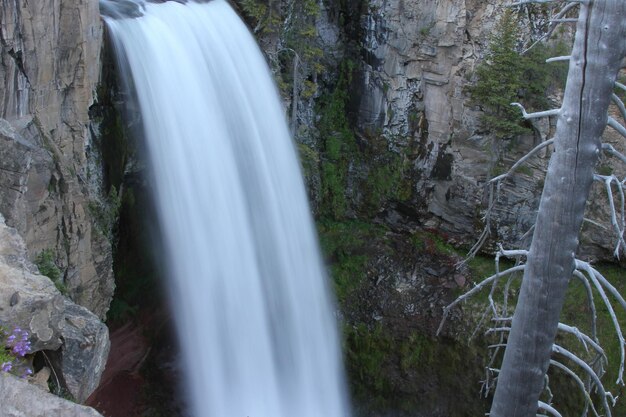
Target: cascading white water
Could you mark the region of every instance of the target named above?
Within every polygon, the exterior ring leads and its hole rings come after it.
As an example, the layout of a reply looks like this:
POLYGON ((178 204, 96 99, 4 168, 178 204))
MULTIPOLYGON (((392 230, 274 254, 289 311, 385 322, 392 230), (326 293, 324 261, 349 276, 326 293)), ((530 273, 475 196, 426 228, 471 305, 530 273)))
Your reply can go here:
POLYGON ((299 167, 276 90, 263 57, 250 33, 226 1, 151 4, 135 0, 100 0, 103 10, 115 10, 116 6, 131 7, 136 18, 106 18, 111 38, 128 66, 143 119, 148 152, 154 179, 157 206, 164 238, 174 307, 188 379, 187 384, 194 417, 345 417, 349 415, 337 331, 299 167))

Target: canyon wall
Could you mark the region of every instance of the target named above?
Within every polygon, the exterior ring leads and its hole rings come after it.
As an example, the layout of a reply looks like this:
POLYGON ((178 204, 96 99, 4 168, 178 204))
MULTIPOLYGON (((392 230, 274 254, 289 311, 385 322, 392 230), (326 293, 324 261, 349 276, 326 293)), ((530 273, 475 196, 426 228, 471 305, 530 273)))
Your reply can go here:
MULTIPOLYGON (((509 139, 498 138, 480 123, 481 106, 471 101, 466 87, 475 81, 475 69, 483 62, 491 36, 507 2, 500 0, 479 1, 409 0, 349 0, 337 3, 323 2, 302 11, 289 1, 270 3, 264 14, 250 8, 250 2, 240 2, 242 14, 247 17, 274 68, 300 150, 313 204, 319 216, 341 218, 378 218, 383 221, 435 230, 456 246, 470 247, 485 227, 484 217, 488 201, 485 185, 488 180, 504 172, 536 145, 549 138, 554 128, 554 120, 544 119, 527 123, 528 134, 509 139), (344 114, 350 135, 324 111, 333 106, 344 114), (328 200, 336 200, 339 193, 343 199, 330 210, 323 208, 328 200), (302 30, 294 30, 292 15, 297 13, 302 30), (272 26, 267 14, 285 18, 272 26), (299 55, 297 68, 293 66, 294 53, 299 55), (306 30, 308 22, 316 30, 306 30)), ((492 212, 487 252, 498 242, 510 247, 527 246, 550 153, 549 149, 531 158, 525 167, 503 183, 492 212)), ((614 242, 606 198, 602 198, 603 186, 597 185, 582 235, 581 253, 590 259, 613 260, 614 242)), ((552 6, 538 5, 516 11, 520 49, 541 37, 546 29, 552 6)), ((567 44, 572 37, 572 28, 566 28, 557 32, 557 40, 567 44)), ((546 92, 548 105, 558 105, 559 87, 546 92)), ((602 160, 604 170, 620 171, 611 160, 602 160)))
MULTIPOLYGON (((97 0, 43 0, 39 1, 1 0, 0 5, 0 234, 0 324, 9 330, 17 326, 30 332, 32 358, 45 358, 45 366, 52 367, 56 386, 67 391, 76 401, 82 402, 97 387, 109 350, 108 330, 101 320, 105 317, 113 294, 112 251, 107 231, 98 216, 106 205, 102 198, 103 178, 98 139, 98 125, 90 120, 90 107, 94 102, 101 72, 102 30, 97 0)), ((45 411, 57 410, 68 415, 97 415, 93 410, 81 409, 62 399, 53 400, 6 375, 2 375, 2 404, 7 403, 10 415, 42 415, 45 411)))
POLYGON ((0 83, 2 90, 0 134, 2 141, 0 148, 0 212, 5 216, 7 224, 17 229, 24 238, 33 261, 42 251, 51 251, 62 274, 62 279, 70 297, 79 304, 88 308, 101 317, 105 315, 113 293, 111 246, 94 216, 93 208, 99 205, 101 172, 93 161, 97 159, 98 152, 88 111, 94 101, 100 73, 100 58, 102 43, 102 29, 97 0, 75 1, 46 0, 34 2, 2 0, 0 13, 1 32, 0 83))

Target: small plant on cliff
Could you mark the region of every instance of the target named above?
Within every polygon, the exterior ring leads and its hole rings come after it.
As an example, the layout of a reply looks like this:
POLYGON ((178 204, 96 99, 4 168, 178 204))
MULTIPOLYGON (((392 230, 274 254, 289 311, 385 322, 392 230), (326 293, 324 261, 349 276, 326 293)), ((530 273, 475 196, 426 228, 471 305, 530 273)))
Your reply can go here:
POLYGON ((67 289, 63 281, 61 271, 56 264, 53 250, 49 249, 45 249, 35 258, 35 263, 38 268, 40 273, 45 276, 51 279, 55 286, 62 294, 67 295, 67 289))
POLYGON ((95 221, 96 230, 97 230, 103 235, 114 245, 115 227, 122 205, 122 197, 121 192, 118 192, 115 186, 111 186, 108 194, 104 200, 92 201, 89 204, 89 209, 95 221))
POLYGON ((32 371, 26 363, 25 356, 30 353, 31 345, 29 339, 29 334, 26 330, 16 327, 10 332, 4 328, 0 327, 0 372, 8 372, 20 377, 24 378, 32 374, 32 371))

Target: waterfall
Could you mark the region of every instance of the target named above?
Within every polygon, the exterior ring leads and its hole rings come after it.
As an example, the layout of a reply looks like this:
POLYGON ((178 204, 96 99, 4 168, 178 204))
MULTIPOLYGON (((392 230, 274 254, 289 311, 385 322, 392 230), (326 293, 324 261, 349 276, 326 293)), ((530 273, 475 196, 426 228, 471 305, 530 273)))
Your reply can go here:
POLYGON ((154 184, 154 193, 164 243, 171 295, 187 377, 186 387, 193 416, 199 417, 349 417, 336 324, 298 161, 269 69, 251 34, 225 0, 150 3, 137 0, 100 0, 112 41, 133 87, 142 116, 147 152, 154 184))

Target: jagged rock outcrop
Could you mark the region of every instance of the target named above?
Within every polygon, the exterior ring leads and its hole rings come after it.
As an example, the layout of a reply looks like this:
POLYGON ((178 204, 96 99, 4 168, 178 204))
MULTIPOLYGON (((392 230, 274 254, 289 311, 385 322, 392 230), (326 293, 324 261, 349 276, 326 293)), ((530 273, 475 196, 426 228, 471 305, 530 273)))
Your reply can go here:
POLYGON ((103 417, 97 412, 92 408, 80 405, 46 392, 42 388, 6 373, 0 373, 0 389, 1 409, 0 414, 4 417, 48 417, 52 416, 75 417, 103 417))
POLYGON ((95 315, 85 308, 74 303, 60 293, 50 279, 38 274, 37 268, 26 258, 26 248, 22 239, 14 228, 7 227, 0 216, 0 323, 12 327, 17 326, 29 332, 33 352, 44 350, 49 351, 47 355, 54 363, 57 375, 62 379, 62 383, 77 401, 82 402, 96 389, 105 366, 109 351, 108 329, 95 315))
POLYGON ((0 5, 0 87, 2 91, 0 108, 0 188, 0 212, 5 215, 7 224, 16 228, 26 241, 31 260, 44 250, 53 250, 56 262, 63 272, 63 280, 72 299, 104 318, 113 293, 111 246, 104 234, 97 230, 90 208, 98 198, 97 180, 100 176, 87 161, 94 150, 90 130, 89 110, 99 78, 102 31, 97 0, 80 1, 50 0, 32 2, 1 0, 0 5))

